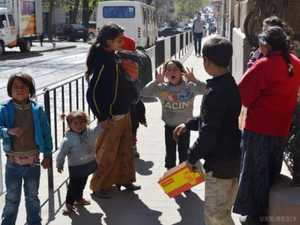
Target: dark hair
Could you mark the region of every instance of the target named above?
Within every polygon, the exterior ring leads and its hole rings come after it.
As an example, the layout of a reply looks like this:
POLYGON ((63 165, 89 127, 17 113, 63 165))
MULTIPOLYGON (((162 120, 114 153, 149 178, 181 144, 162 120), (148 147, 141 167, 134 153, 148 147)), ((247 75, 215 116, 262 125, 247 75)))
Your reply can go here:
POLYGON ((286 62, 288 66, 288 71, 290 76, 292 77, 293 73, 291 61, 289 55, 289 42, 285 32, 282 28, 275 26, 271 26, 263 31, 262 33, 258 35, 259 41, 260 44, 264 45, 268 44, 272 47, 272 51, 271 52, 279 51, 283 51, 283 55, 286 62))
POLYGON ((272 16, 267 18, 262 22, 271 26, 277 26, 282 28, 285 32, 287 36, 291 38, 293 34, 293 30, 284 22, 279 18, 276 16, 272 16))
POLYGON ((70 112, 67 116, 64 114, 59 115, 63 121, 65 118, 69 127, 70 127, 70 125, 75 118, 79 118, 83 119, 86 124, 89 124, 89 118, 85 112, 80 110, 77 110, 70 112))
POLYGON ((184 68, 181 62, 177 60, 170 60, 166 62, 163 67, 164 73, 166 71, 168 64, 172 62, 173 63, 179 68, 181 72, 184 72, 184 68))
POLYGON ((119 25, 115 23, 111 22, 103 26, 99 32, 95 42, 91 45, 88 55, 86 63, 87 67, 87 70, 85 74, 87 80, 89 80, 89 78, 92 73, 93 63, 97 53, 98 52, 103 48, 108 47, 107 42, 109 40, 113 40, 117 38, 119 34, 124 32, 125 30, 124 28, 119 25))
POLYGON ((233 48, 231 42, 227 39, 223 37, 215 37, 206 41, 203 47, 202 52, 204 58, 206 58, 211 61, 217 66, 223 67, 227 68, 230 62, 233 52, 233 48))
POLYGON ((201 13, 199 12, 196 14, 201 15, 201 13))
POLYGON ((36 91, 35 87, 35 83, 33 79, 30 75, 23 73, 19 72, 21 73, 17 73, 10 76, 7 85, 7 92, 9 97, 12 97, 12 86, 15 79, 17 79, 24 83, 25 85, 29 87, 30 91, 29 95, 29 99, 33 99, 35 97, 36 91))

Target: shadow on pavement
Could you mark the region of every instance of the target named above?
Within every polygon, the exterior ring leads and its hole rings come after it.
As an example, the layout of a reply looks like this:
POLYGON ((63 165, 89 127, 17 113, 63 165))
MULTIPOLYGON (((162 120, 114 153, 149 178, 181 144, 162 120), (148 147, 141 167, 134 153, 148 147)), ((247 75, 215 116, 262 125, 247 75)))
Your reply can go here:
POLYGON ((144 160, 139 158, 138 160, 137 157, 135 160, 135 164, 136 172, 140 174, 141 175, 148 176, 152 174, 152 171, 150 170, 153 166, 155 164, 151 161, 144 161, 144 160))
POLYGON ((162 225, 158 218, 161 216, 161 212, 150 209, 139 197, 137 193, 123 189, 122 191, 118 191, 114 186, 110 190, 110 194, 113 196, 109 199, 99 198, 92 194, 91 197, 94 201, 98 203, 99 206, 105 214, 106 217, 104 218, 105 224, 110 225, 124 224, 139 225, 143 224, 144 225, 162 225))
POLYGON ((204 203, 195 192, 192 191, 187 193, 181 193, 183 194, 174 197, 174 198, 176 202, 179 206, 178 212, 179 212, 181 216, 181 220, 177 223, 173 224, 174 225, 181 225, 194 224, 205 225, 204 214, 203 215, 204 209, 204 203))

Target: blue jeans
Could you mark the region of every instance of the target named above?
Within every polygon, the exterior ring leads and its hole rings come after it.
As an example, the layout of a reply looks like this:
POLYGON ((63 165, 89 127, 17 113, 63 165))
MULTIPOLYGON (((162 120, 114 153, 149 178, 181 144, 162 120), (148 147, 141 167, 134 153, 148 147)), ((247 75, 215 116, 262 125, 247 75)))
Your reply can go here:
POLYGON ((203 33, 202 32, 200 33, 194 33, 194 42, 195 54, 196 54, 200 55, 201 53, 201 45, 203 33))
POLYGON ((16 222, 21 195, 22 181, 24 181, 25 204, 26 208, 27 218, 27 225, 41 225, 41 210, 40 201, 38 197, 38 193, 40 176, 40 164, 34 164, 30 166, 24 166, 12 165, 9 158, 7 158, 5 178, 7 192, 5 198, 5 204, 2 215, 2 221, 1 225, 14 225, 16 222))

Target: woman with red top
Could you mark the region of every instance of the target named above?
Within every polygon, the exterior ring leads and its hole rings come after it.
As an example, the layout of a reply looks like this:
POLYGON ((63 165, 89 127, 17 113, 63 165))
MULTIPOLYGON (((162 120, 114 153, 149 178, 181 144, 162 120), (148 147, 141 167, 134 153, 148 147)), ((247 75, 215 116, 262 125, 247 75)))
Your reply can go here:
POLYGON ((268 201, 269 189, 279 175, 281 170, 285 140, 288 135, 296 102, 297 95, 300 82, 300 62, 297 57, 289 53, 289 42, 283 29, 279 27, 269 27, 258 36, 261 50, 265 57, 260 59, 248 70, 239 84, 239 88, 243 106, 248 107, 248 112, 244 126, 243 140, 242 145, 242 158, 239 181, 239 190, 235 202, 233 212, 243 215, 240 221, 250 225, 252 221, 259 221, 262 225, 268 221, 261 221, 265 218, 265 211, 268 207, 268 201))

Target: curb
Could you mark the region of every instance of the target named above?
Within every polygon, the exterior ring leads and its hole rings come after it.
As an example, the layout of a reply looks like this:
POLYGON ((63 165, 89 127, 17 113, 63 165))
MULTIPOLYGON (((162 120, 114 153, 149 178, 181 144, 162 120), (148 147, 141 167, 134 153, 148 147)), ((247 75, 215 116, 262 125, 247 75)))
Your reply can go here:
POLYGON ((16 58, 21 57, 27 56, 31 56, 36 54, 40 54, 40 53, 53 51, 66 49, 75 48, 78 46, 74 45, 70 45, 72 46, 57 47, 43 50, 33 51, 22 53, 21 53, 16 56, 16 54, 13 54, 0 56, 0 61, 16 58))

